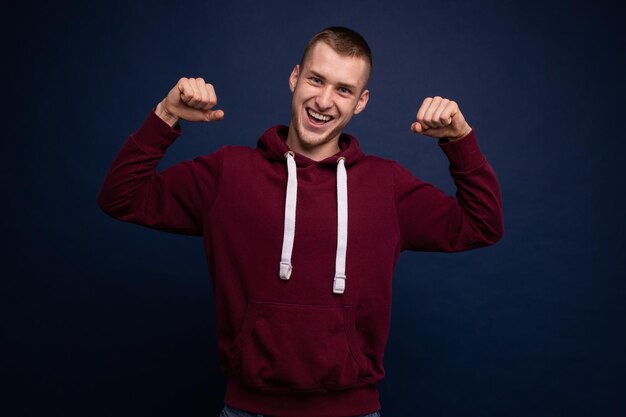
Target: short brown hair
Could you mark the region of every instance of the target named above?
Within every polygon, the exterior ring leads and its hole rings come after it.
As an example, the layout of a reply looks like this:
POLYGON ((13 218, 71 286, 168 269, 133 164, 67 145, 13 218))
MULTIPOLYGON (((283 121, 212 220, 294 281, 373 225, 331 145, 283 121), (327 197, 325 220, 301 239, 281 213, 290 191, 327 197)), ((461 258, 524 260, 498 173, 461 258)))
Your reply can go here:
POLYGON ((340 55, 366 59, 369 65, 368 78, 372 67, 372 57, 370 48, 363 36, 351 29, 345 27, 335 26, 324 29, 317 33, 309 42, 304 52, 299 65, 302 67, 310 51, 315 44, 319 42, 324 42, 340 55))

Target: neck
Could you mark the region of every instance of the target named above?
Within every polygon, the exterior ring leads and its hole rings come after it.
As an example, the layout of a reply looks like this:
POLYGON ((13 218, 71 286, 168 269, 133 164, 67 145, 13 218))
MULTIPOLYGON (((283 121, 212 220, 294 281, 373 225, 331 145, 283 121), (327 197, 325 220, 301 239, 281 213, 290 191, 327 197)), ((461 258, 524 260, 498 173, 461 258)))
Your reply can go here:
POLYGON ((340 151, 339 140, 340 135, 325 143, 308 147, 303 145, 300 140, 297 139, 297 135, 295 131, 293 131, 293 127, 291 124, 286 141, 287 146, 294 152, 302 155, 316 162, 323 160, 334 155, 340 151))

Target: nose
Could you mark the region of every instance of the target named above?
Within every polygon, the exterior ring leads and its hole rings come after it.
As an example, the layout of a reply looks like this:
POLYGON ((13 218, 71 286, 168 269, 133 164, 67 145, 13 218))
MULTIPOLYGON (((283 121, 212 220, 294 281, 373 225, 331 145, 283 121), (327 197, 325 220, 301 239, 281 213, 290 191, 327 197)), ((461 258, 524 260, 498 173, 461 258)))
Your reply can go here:
POLYGON ((328 87, 321 89, 315 100, 316 103, 320 110, 329 109, 332 105, 333 95, 333 90, 329 85, 328 87))

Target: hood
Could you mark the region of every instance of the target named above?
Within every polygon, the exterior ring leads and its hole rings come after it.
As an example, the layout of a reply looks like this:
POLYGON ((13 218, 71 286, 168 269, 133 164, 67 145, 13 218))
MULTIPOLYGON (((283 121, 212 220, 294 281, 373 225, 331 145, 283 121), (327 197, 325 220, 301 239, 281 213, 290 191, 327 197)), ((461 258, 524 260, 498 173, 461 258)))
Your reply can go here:
MULTIPOLYGON (((344 158, 346 167, 348 167, 359 161, 364 155, 360 147, 356 138, 346 133, 342 133, 339 139, 339 145, 340 151, 332 156, 320 161, 315 161, 305 156, 295 153, 294 158, 297 166, 303 167, 308 165, 315 164, 336 166, 337 162, 339 158, 344 158)), ((288 134, 288 126, 280 125, 276 125, 265 131, 259 139, 257 144, 258 148, 266 158, 270 160, 285 161, 285 153, 290 150, 286 143, 286 139, 288 134)))

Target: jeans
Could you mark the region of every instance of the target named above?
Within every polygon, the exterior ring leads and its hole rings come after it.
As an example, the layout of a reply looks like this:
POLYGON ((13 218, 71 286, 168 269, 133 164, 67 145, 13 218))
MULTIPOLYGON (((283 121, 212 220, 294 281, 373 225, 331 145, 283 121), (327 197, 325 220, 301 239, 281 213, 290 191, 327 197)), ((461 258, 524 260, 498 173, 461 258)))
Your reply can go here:
MULTIPOLYGON (((220 415, 220 417, 264 417, 260 414, 251 413, 226 405, 225 406, 220 415)), ((362 416, 354 416, 357 417, 379 417, 382 415, 378 412, 373 413, 362 416)))

